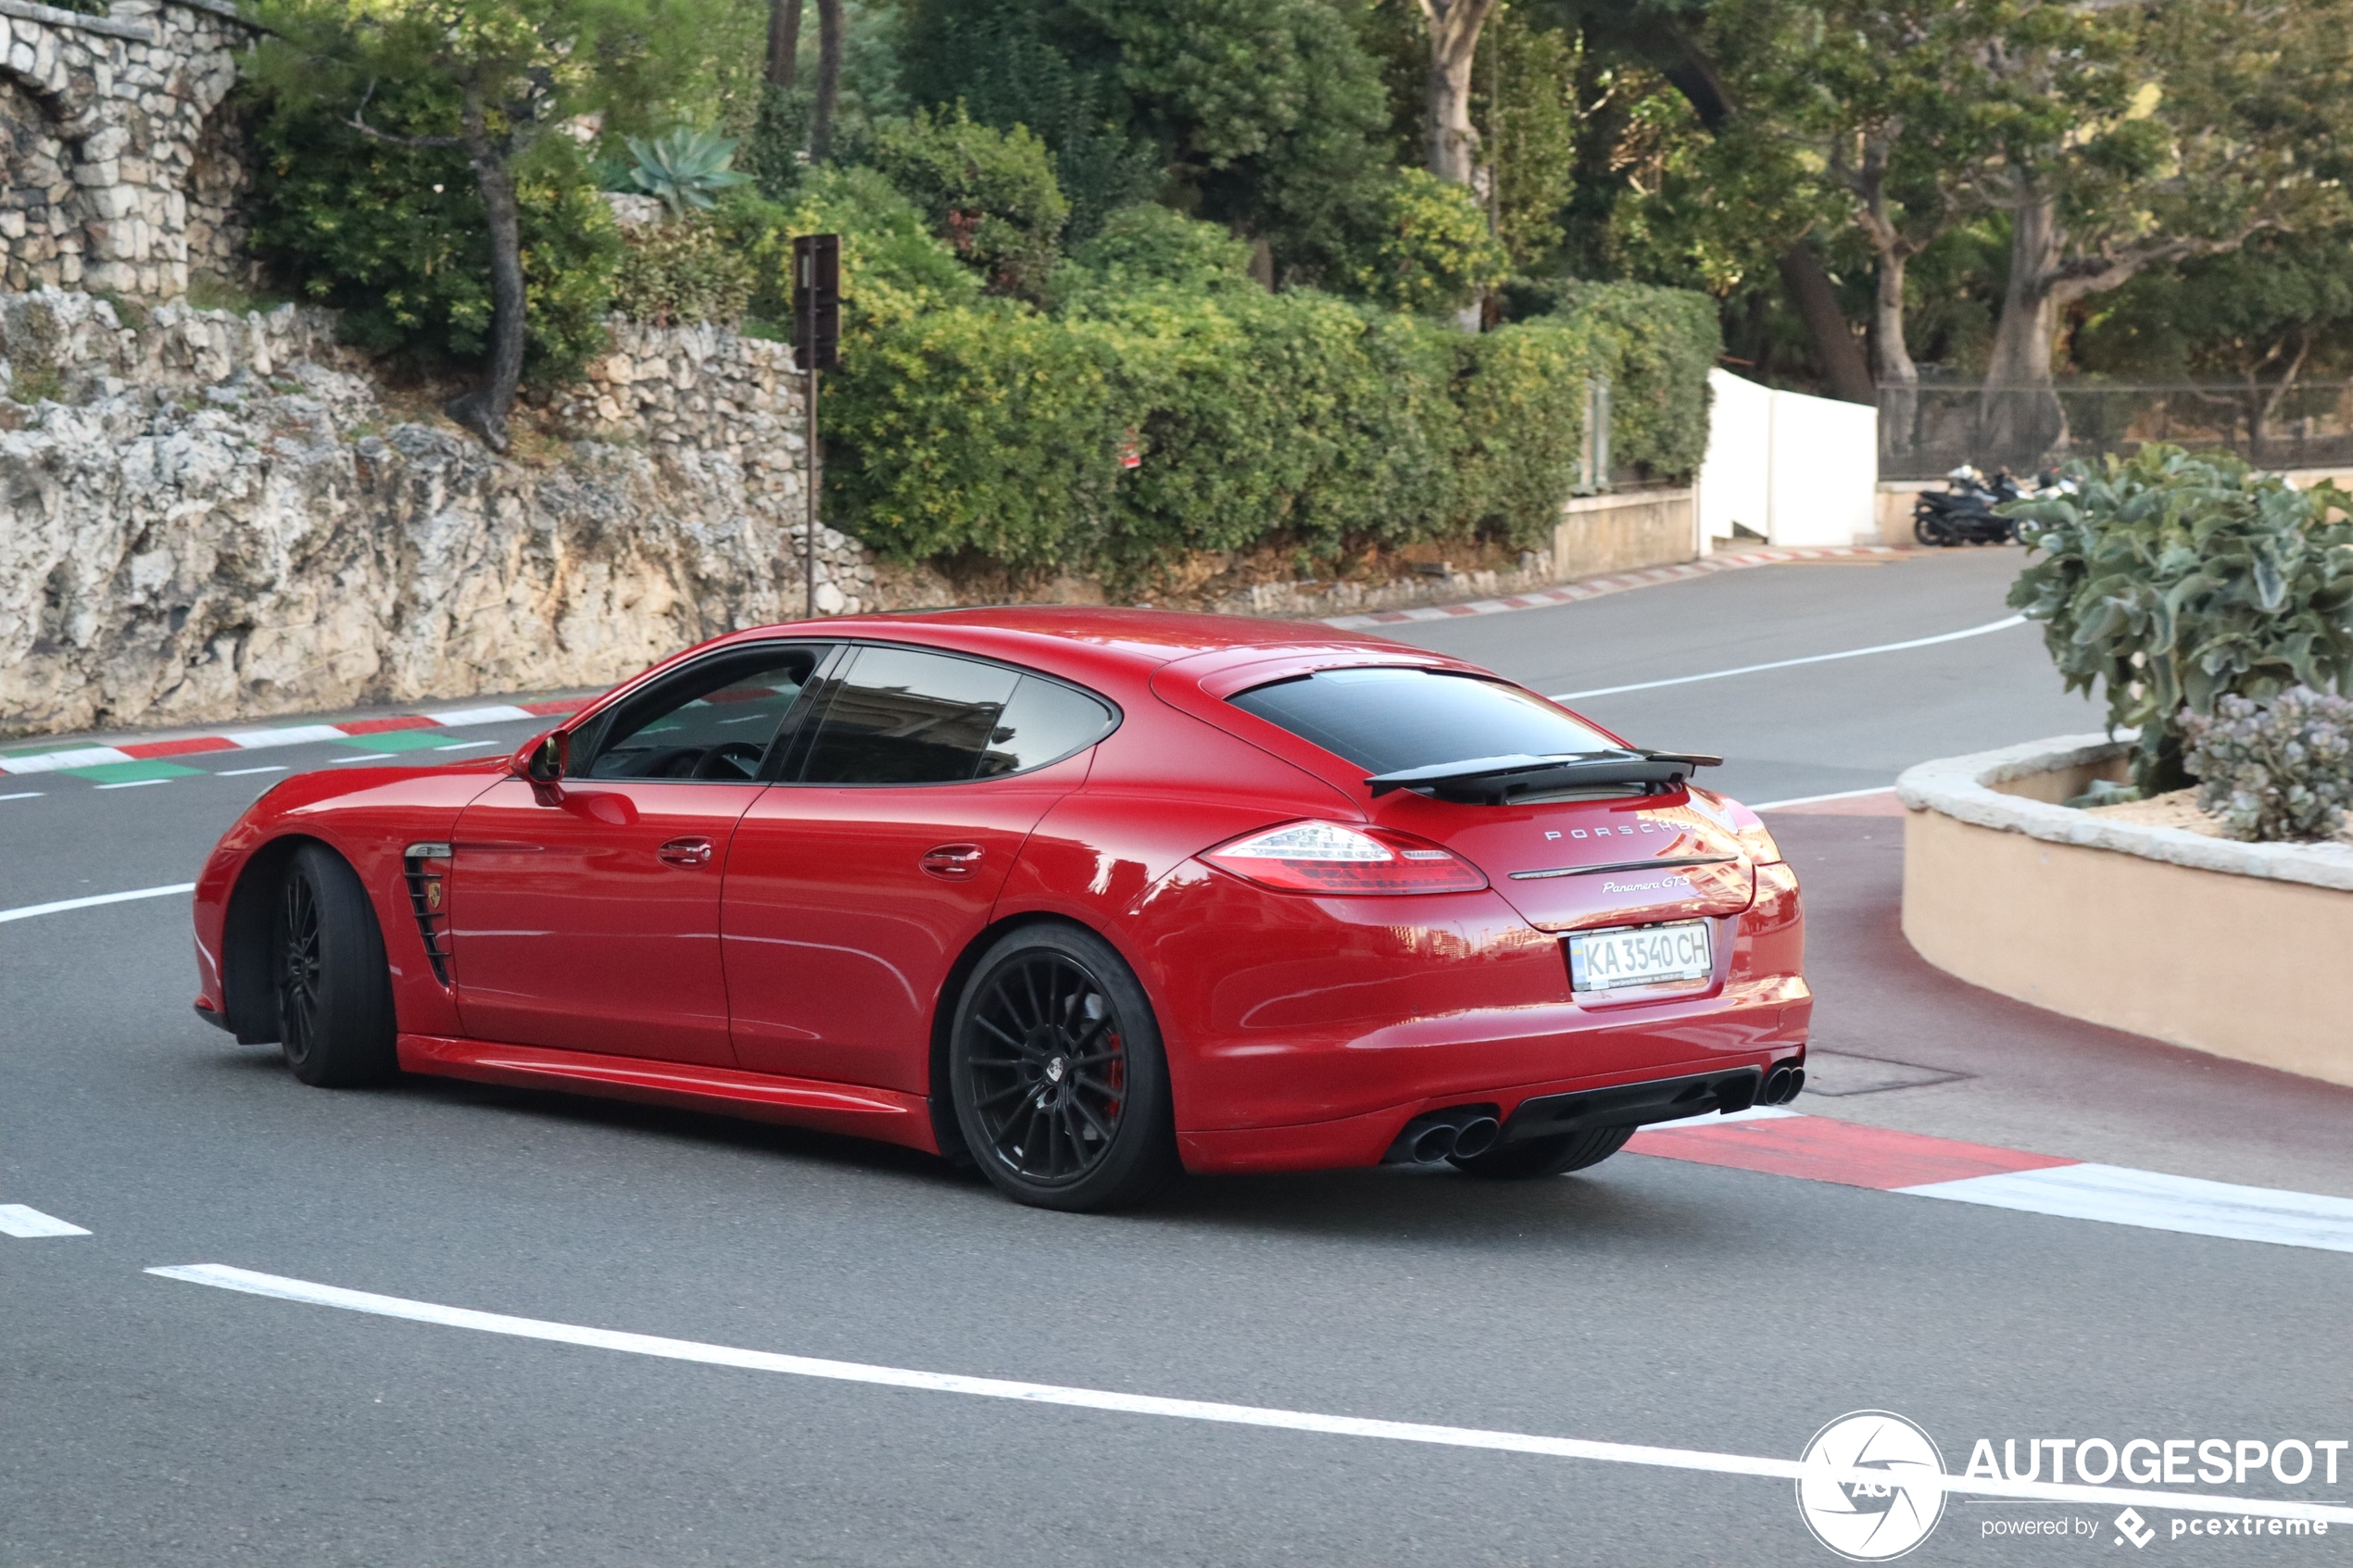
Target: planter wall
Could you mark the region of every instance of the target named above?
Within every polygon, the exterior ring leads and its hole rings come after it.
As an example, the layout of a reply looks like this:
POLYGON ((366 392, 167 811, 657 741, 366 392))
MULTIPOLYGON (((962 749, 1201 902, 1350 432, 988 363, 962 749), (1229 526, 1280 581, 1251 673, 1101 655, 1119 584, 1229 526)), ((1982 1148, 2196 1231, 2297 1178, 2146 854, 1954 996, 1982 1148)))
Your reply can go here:
POLYGON ((1904 774, 1896 789, 1907 810, 1903 908, 1904 934, 1927 960, 1968 982, 2070 1016, 2215 1054, 2353 1085, 2353 847, 2338 845, 2246 845, 2173 829, 2120 822, 2058 805, 2095 777, 2120 777, 2127 746, 2097 735, 2069 737, 1920 765, 1904 774))

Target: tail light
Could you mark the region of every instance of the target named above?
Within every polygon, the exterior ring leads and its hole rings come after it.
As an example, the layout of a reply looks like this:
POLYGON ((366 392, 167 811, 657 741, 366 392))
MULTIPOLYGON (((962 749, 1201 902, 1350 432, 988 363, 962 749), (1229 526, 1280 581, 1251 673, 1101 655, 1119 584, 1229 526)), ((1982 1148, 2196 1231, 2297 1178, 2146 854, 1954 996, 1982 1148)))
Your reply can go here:
POLYGON ((1207 862, 1253 884, 1278 891, 1327 895, 1392 895, 1478 891, 1489 885, 1484 874, 1464 859, 1426 839, 1391 830, 1307 820, 1260 832, 1228 843, 1199 857, 1207 862))

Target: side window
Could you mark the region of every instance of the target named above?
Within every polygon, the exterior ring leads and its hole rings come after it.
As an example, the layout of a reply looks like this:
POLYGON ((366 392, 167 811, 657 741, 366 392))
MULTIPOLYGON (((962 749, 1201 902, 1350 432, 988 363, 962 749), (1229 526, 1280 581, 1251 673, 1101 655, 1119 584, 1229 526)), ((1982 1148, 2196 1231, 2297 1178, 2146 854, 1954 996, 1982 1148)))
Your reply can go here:
POLYGON ((597 779, 646 778, 747 782, 758 777, 763 757, 812 676, 826 648, 814 645, 751 649, 703 662, 633 698, 579 738, 593 747, 593 756, 573 762, 579 775, 597 779))
POLYGON ((1021 675, 1013 670, 969 659, 912 649, 870 646, 859 649, 844 676, 827 683, 835 687, 800 775, 803 783, 882 784, 954 782, 975 779, 1021 675))
POLYGON ((1035 768, 1065 757, 1102 739, 1114 728, 1114 719, 1109 707, 1091 696, 1053 681, 1025 674, 1000 716, 981 761, 977 776, 988 777, 1035 768))

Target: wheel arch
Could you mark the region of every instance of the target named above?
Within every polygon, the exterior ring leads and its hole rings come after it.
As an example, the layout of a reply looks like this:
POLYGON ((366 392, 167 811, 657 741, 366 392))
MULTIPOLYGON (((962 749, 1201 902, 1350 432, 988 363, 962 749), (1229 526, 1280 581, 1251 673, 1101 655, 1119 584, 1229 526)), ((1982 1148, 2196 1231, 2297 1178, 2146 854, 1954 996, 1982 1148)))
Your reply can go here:
MULTIPOLYGON (((955 1114, 949 1070, 950 1047, 957 1002, 982 956, 1010 933, 1029 927, 1059 926, 1082 932, 1111 947, 1128 966, 1150 1004, 1152 997, 1140 971, 1113 935, 1066 914, 1035 909, 1017 911, 995 920, 975 935, 950 965, 934 1006, 927 1057, 926 1098, 935 1137, 941 1155, 961 1168, 974 1163, 955 1114)), ((1164 1030, 1164 1060, 1168 1056, 1164 1030)))
POLYGON ((269 947, 274 912, 273 898, 287 866, 304 846, 316 845, 349 864, 348 859, 326 840, 308 834, 289 834, 267 841, 249 853, 239 872, 227 903, 221 938, 221 976, 226 1020, 240 1044, 264 1044, 279 1040, 280 1027, 271 985, 269 947))

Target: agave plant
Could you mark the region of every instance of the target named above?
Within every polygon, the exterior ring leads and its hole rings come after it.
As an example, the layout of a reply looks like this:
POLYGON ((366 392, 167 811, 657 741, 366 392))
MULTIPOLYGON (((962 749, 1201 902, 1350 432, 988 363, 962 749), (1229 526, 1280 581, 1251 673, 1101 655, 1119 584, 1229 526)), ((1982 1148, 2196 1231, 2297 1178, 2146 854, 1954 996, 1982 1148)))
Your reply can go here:
POLYGON ((749 177, 730 168, 737 142, 682 125, 655 139, 627 138, 627 147, 637 162, 629 173, 639 188, 661 200, 675 217, 684 217, 689 208, 710 209, 716 205, 712 193, 748 182, 749 177))
POLYGON ((2301 491, 2228 455, 2200 457, 2153 443, 2128 458, 2070 466, 2075 496, 2011 507, 2024 542, 2042 558, 2023 570, 2007 602, 2045 626, 2045 643, 2070 690, 2106 689, 2111 730, 2139 730, 2133 781, 2148 795, 2188 784, 2182 760, 2184 716, 2208 715, 2226 695, 2267 703, 2291 686, 2353 693, 2353 496, 2327 483, 2301 491))

